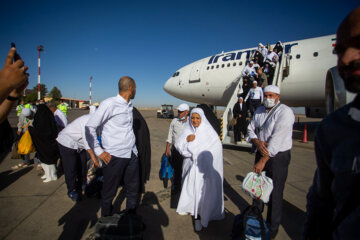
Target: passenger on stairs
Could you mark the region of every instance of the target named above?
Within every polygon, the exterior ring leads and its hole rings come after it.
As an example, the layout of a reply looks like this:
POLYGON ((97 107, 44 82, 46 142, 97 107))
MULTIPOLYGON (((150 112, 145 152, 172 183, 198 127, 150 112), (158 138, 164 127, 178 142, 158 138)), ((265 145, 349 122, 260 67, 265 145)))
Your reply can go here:
POLYGON ((243 98, 241 96, 239 99, 238 97, 238 102, 234 104, 233 111, 233 118, 236 119, 236 123, 234 126, 234 141, 236 145, 237 143, 238 142, 243 142, 247 134, 247 119, 248 117, 246 104, 243 102, 243 98))
POLYGON ((249 98, 249 107, 251 114, 252 117, 254 113, 257 108, 258 107, 262 104, 263 100, 263 93, 262 88, 257 86, 257 81, 254 81, 253 84, 253 89, 252 87, 246 96, 245 99, 246 102, 249 98))

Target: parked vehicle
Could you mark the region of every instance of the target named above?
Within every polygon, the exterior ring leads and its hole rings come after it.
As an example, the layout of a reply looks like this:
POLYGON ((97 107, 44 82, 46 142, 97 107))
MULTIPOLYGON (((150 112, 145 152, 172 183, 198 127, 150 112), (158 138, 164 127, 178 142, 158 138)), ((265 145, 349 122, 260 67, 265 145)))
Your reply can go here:
POLYGON ((163 104, 162 106, 161 104, 161 109, 159 110, 157 110, 157 117, 160 118, 172 118, 170 119, 174 118, 173 105, 171 105, 163 104))

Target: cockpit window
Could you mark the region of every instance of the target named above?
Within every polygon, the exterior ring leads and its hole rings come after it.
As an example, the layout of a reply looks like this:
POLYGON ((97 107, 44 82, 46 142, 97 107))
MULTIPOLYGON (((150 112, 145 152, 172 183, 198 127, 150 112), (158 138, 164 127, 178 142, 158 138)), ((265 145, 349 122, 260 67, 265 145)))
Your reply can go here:
POLYGON ((175 72, 172 77, 175 77, 176 76, 176 72, 175 72))
POLYGON ((180 72, 177 72, 176 75, 176 76, 180 76, 179 75, 180 72))

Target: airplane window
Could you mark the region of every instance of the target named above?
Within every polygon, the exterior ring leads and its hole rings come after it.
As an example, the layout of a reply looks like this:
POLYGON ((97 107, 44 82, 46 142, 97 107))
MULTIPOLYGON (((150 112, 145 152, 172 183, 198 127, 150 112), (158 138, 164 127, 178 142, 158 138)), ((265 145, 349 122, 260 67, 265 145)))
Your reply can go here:
POLYGON ((318 55, 318 52, 314 52, 313 55, 315 57, 319 56, 318 55))
POLYGON ((235 63, 234 61, 233 66, 236 66, 236 62, 235 63))
POLYGON ((231 64, 229 63, 228 62, 227 67, 230 67, 231 64))
POLYGON ((224 68, 224 66, 226 65, 222 64, 222 68, 224 68))
POLYGON ((297 54, 296 57, 296 59, 300 59, 300 54, 297 54))
POLYGON ((219 65, 217 65, 216 68, 219 68, 219 65))
POLYGON ((242 61, 240 61, 239 64, 240 67, 242 65, 242 61))
POLYGON ((214 66, 211 66, 211 69, 214 69, 214 66))
POLYGON ((207 70, 209 70, 209 66, 208 65, 207 70))
POLYGON ((177 72, 176 76, 179 76, 179 72, 177 72))

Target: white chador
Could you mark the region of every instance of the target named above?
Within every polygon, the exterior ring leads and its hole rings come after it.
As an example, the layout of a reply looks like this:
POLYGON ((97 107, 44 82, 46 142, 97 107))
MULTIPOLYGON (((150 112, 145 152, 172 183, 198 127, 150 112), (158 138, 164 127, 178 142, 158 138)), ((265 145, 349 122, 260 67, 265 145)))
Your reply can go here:
POLYGON ((177 213, 189 213, 197 219, 200 215, 201 226, 207 227, 210 220, 219 220, 224 218, 223 175, 223 163, 222 146, 219 137, 206 118, 202 109, 196 108, 191 111, 190 117, 186 124, 182 133, 175 145, 176 148, 184 158, 183 166, 182 185, 182 189, 177 209, 177 213), (193 113, 197 113, 201 118, 201 124, 196 128, 191 124, 191 117, 193 113), (187 142, 186 137, 191 134, 195 134, 195 139, 191 142, 187 142))

